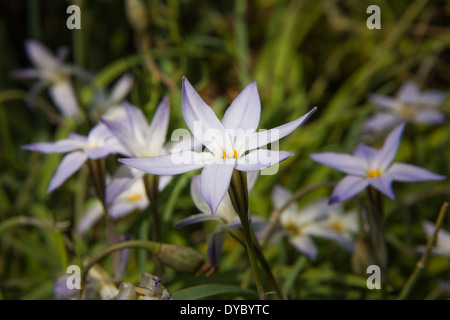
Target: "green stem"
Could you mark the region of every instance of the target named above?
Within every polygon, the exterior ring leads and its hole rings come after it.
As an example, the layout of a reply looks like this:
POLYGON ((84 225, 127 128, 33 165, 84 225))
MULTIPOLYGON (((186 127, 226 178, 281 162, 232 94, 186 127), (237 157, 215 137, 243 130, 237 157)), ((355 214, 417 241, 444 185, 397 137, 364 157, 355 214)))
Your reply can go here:
POLYGON ((436 227, 432 236, 429 240, 427 244, 426 250, 423 254, 421 258, 417 263, 415 268, 413 272, 408 279, 405 285, 399 295, 397 300, 403 300, 407 298, 410 294, 421 274, 425 268, 431 254, 433 248, 437 243, 438 238, 438 234, 442 226, 446 210, 447 210, 448 204, 447 202, 444 202, 441 207, 438 216, 436 223, 436 227))
POLYGON ((243 233, 247 252, 254 277, 259 297, 262 300, 266 299, 263 287, 256 254, 253 239, 254 239, 250 225, 248 210, 248 193, 246 172, 234 170, 232 176, 230 184, 229 193, 233 205, 239 216, 241 223, 241 229, 243 233))

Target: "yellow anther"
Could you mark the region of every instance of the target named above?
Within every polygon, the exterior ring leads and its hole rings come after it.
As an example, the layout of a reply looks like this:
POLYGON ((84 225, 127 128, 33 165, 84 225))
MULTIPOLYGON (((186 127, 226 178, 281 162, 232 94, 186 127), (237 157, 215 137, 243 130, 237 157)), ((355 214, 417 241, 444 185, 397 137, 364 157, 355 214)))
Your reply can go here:
POLYGON ((368 173, 368 177, 371 178, 376 178, 380 176, 381 176, 381 171, 377 169, 375 170, 370 170, 368 173))
POLYGON ((223 151, 223 159, 227 159, 227 156, 225 151, 223 151))
POLYGON ((134 195, 130 195, 128 198, 128 201, 131 202, 136 202, 138 201, 143 197, 139 194, 132 194, 134 195))
POLYGON ((342 223, 338 221, 336 221, 330 224, 330 228, 340 233, 342 233, 344 229, 342 223))
POLYGON ((236 150, 234 149, 233 148, 233 153, 235 158, 238 158, 238 155, 236 150))

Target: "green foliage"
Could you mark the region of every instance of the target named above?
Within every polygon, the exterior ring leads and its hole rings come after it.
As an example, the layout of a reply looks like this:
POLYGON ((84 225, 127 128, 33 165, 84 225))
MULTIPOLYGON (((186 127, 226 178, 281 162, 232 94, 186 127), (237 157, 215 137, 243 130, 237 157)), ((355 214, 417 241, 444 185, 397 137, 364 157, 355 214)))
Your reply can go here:
MULTIPOLYGON (((376 108, 366 100, 370 92, 393 95, 406 80, 415 80, 422 88, 449 91, 450 75, 450 38, 449 27, 450 7, 447 2, 407 1, 380 1, 382 29, 370 31, 366 26, 368 1, 276 1, 272 0, 234 1, 145 0, 149 22, 146 31, 150 45, 147 51, 141 49, 140 39, 126 16, 123 1, 75 1, 81 8, 82 30, 66 29, 66 7, 61 2, 37 1, 4 1, 0 5, 0 296, 6 299, 53 299, 53 286, 58 277, 65 274, 68 265, 82 263, 83 259, 94 256, 107 247, 105 226, 99 223, 84 236, 75 235, 74 228, 92 197, 88 172, 84 167, 52 194, 46 194, 47 187, 61 159, 61 155, 45 155, 22 150, 21 145, 41 141, 56 141, 75 131, 84 135, 91 129, 91 123, 62 120, 44 91, 37 98, 35 108, 29 108, 24 101, 30 83, 11 80, 10 71, 30 66, 24 51, 23 40, 34 37, 54 50, 63 45, 71 47, 69 61, 96 74, 92 83, 74 82, 84 111, 91 105, 95 89, 110 87, 124 72, 131 72, 136 79, 127 100, 143 109, 149 120, 159 102, 166 94, 170 97, 171 115, 169 131, 185 127, 180 108, 181 77, 186 76, 219 117, 239 92, 253 79, 257 82, 262 105, 261 128, 272 128, 299 117, 317 105, 319 109, 309 121, 280 142, 280 150, 294 151, 295 156, 281 163, 277 175, 260 177, 250 196, 250 209, 253 215, 268 220, 273 210, 269 194, 277 182, 293 191, 325 181, 338 181, 342 176, 334 170, 315 164, 307 154, 322 151, 351 152, 362 139, 358 132, 362 123, 376 108)), ((262 251, 290 299, 395 299, 421 257, 414 247, 427 244, 421 224, 423 220, 435 221, 442 203, 449 200, 450 189, 447 180, 438 183, 394 184, 397 201, 385 200, 385 220, 389 259, 389 287, 384 294, 366 289, 366 274, 353 274, 351 267, 351 255, 328 241, 318 241, 319 255, 315 261, 308 260, 284 241, 266 243, 262 251)), ((158 276, 174 299, 256 298, 245 250, 232 237, 227 237, 218 270, 209 275, 186 275, 167 268, 158 276)), ((189 185, 193 172, 176 177, 160 195, 157 203, 161 217, 163 242, 192 247, 206 257, 206 237, 214 228, 213 222, 185 227, 172 227, 181 219, 198 212, 190 197, 189 185)), ((448 123, 438 126, 416 126, 405 133, 397 159, 424 167, 442 175, 450 176, 450 129, 448 123)), ((440 281, 450 281, 450 263, 448 259, 432 257, 410 295, 412 299, 450 298, 450 293, 440 289, 440 281)), ((139 238, 140 211, 116 221, 117 230, 139 238)), ((136 282, 141 271, 137 251, 132 250, 123 281, 136 282)), ((331 195, 331 187, 323 187, 305 194, 298 200, 301 207, 321 196, 331 195)), ((155 273, 160 266, 148 254, 144 271, 155 273)), ((107 274, 112 275, 110 259, 103 259, 100 264, 107 274)), ((358 198, 345 203, 348 208, 358 208, 358 198)), ((447 216, 442 228, 450 231, 450 220, 447 216)), ((118 166, 113 156, 108 164, 110 169, 118 166)), ((450 116, 448 100, 442 108, 450 116)))

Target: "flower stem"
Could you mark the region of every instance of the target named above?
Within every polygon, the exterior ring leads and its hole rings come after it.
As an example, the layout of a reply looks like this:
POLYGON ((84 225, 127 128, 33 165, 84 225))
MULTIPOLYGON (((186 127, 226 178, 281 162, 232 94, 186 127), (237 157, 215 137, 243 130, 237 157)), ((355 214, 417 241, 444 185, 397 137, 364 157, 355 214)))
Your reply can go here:
POLYGON ((413 288, 420 276, 422 272, 425 268, 433 248, 436 244, 438 239, 438 235, 443 223, 445 213, 448 207, 448 203, 444 202, 441 207, 438 216, 436 223, 436 227, 432 236, 428 241, 426 249, 421 258, 417 263, 415 268, 413 272, 408 279, 405 285, 399 295, 397 300, 403 300, 407 298, 411 292, 413 288))
POLYGON ((254 243, 254 239, 250 225, 248 210, 248 193, 246 172, 234 170, 231 180, 229 191, 230 197, 234 207, 238 214, 241 222, 241 227, 244 237, 246 248, 257 289, 260 300, 265 300, 265 295, 258 264, 254 243))

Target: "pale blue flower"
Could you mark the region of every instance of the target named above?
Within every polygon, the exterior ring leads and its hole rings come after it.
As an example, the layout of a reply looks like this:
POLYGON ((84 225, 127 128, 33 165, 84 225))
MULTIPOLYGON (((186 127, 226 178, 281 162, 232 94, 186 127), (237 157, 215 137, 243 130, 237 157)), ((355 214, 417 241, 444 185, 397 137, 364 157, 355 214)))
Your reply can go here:
POLYGON ((29 68, 12 72, 13 77, 19 79, 39 79, 32 87, 29 94, 28 102, 30 103, 34 99, 38 92, 45 88, 48 88, 48 92, 54 104, 65 117, 77 117, 79 114, 79 103, 70 78, 73 74, 89 80, 91 76, 77 67, 63 63, 68 55, 68 49, 65 47, 60 48, 55 56, 51 53, 47 47, 38 41, 29 39, 25 41, 25 47, 27 56, 34 66, 34 68, 29 68))
POLYGON ((380 111, 367 120, 364 126, 364 130, 371 131, 378 130, 389 129, 403 122, 407 122, 427 124, 439 124, 445 122, 445 114, 439 109, 443 104, 446 97, 445 92, 436 90, 431 90, 420 92, 416 84, 412 82, 406 82, 399 90, 395 98, 377 94, 371 94, 368 99, 380 109, 380 111))
POLYGON ((187 150, 163 156, 148 158, 119 159, 120 162, 148 173, 159 175, 175 175, 202 168, 201 179, 201 192, 202 196, 214 214, 228 191, 233 170, 246 171, 257 171, 267 168, 293 155, 289 152, 258 149, 282 138, 290 133, 303 123, 316 109, 315 108, 302 117, 279 127, 266 131, 256 132, 260 120, 261 106, 255 81, 250 83, 238 96, 227 109, 221 122, 217 117, 212 109, 205 103, 185 77, 183 77, 183 82, 181 102, 183 117, 194 138, 201 142, 207 148, 202 152, 187 150))
POLYGON ((109 155, 113 154, 126 152, 123 147, 104 125, 100 123, 90 130, 88 136, 84 136, 76 134, 70 134, 68 138, 53 142, 39 142, 23 146, 22 149, 44 153, 67 153, 62 160, 57 169, 55 174, 52 179, 48 188, 47 193, 51 192, 60 186, 79 169, 88 159, 95 160, 108 157, 109 155))
POLYGON ((362 144, 357 147, 353 155, 330 152, 310 154, 310 156, 313 160, 346 173, 347 175, 338 183, 334 189, 330 199, 330 203, 334 203, 346 200, 354 196, 370 185, 390 198, 395 199, 392 187, 393 180, 408 182, 433 181, 444 180, 446 176, 438 175, 420 167, 403 163, 392 163, 397 152, 405 125, 404 123, 399 125, 388 135, 382 148, 378 150, 369 146, 362 144))
MULTIPOLYGON (((281 236, 286 236, 291 244, 300 252, 304 254, 313 260, 317 258, 318 249, 313 239, 315 237, 323 238, 336 241, 340 244, 344 244, 347 240, 340 231, 338 232, 325 223, 329 216, 329 212, 332 208, 324 201, 320 199, 300 209, 295 201, 281 212, 280 219, 280 224, 283 231, 275 235, 275 239, 281 236)), ((272 202, 276 210, 282 209, 292 197, 292 193, 287 189, 277 185, 273 188, 272 197, 272 202)))

